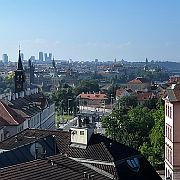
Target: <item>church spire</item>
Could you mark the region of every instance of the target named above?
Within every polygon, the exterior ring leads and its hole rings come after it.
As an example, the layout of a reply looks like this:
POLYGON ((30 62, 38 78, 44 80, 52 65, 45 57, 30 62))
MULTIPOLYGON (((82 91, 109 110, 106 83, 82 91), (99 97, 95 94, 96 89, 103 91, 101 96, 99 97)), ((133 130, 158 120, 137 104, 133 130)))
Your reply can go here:
POLYGON ((20 49, 19 50, 19 54, 18 61, 17 70, 23 70, 22 62, 21 58, 20 49))
POLYGON ((19 49, 19 55, 18 59, 17 70, 14 71, 15 73, 14 79, 15 83, 15 93, 18 93, 24 90, 25 76, 22 64, 21 56, 20 51, 19 49))
POLYGON ((56 66, 55 61, 53 56, 52 64, 54 68, 55 70, 56 68, 56 66))

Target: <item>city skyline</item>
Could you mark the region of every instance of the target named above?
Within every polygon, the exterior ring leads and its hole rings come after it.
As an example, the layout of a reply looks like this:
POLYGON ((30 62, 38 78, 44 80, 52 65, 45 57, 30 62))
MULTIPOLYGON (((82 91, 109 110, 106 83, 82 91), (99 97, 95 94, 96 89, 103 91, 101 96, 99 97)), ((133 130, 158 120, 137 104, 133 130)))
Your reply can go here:
POLYGON ((0 37, 1 41, 0 48, 0 54, 8 54, 10 61, 17 61, 19 44, 21 45, 21 49, 26 59, 33 55, 38 58, 38 52, 52 52, 56 59, 89 60, 99 59, 101 61, 118 59, 119 60, 124 59, 128 61, 144 61, 146 57, 150 60, 167 60, 180 62, 180 55, 179 51, 180 47, 180 38, 179 34, 180 30, 180 26, 178 22, 180 3, 178 0, 171 1, 155 0, 150 1, 140 0, 133 1, 133 0, 122 1, 116 0, 111 1, 105 0, 94 0, 88 1, 78 0, 74 1, 66 0, 52 0, 40 1, 33 0, 29 1, 17 0, 0 0, 0 18, 1 24, 0 37))

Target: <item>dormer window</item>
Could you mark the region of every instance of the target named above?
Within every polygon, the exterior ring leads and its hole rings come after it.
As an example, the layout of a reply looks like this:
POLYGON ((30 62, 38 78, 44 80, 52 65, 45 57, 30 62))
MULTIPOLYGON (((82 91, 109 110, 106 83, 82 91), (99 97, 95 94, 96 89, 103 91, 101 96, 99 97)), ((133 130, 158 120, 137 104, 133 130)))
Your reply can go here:
POLYGON ((130 169, 135 172, 138 172, 140 168, 140 164, 138 158, 134 157, 136 158, 129 159, 126 161, 130 169))

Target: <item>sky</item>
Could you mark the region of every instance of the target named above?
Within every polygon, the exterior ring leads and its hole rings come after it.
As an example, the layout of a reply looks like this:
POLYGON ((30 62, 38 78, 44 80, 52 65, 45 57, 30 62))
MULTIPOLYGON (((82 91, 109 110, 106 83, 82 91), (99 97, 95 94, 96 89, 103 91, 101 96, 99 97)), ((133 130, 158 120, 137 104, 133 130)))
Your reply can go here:
POLYGON ((76 60, 90 61, 96 59, 102 61, 118 59, 119 60, 123 59, 129 61, 145 61, 146 56, 149 60, 172 61, 180 62, 180 0, 0 0, 0 60, 3 53, 7 53, 11 61, 17 61, 19 43, 26 60, 34 54, 38 59, 38 52, 40 51, 53 53, 55 59, 76 60))

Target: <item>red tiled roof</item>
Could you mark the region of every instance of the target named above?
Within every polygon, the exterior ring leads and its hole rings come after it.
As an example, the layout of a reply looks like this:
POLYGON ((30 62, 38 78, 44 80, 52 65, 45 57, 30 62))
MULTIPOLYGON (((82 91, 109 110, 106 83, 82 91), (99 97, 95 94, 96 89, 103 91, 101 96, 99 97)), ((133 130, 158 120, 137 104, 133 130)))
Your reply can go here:
POLYGON ((117 89, 116 92, 116 96, 121 96, 121 94, 125 92, 125 91, 129 93, 130 93, 134 92, 130 89, 126 89, 120 88, 121 89, 117 89))
POLYGON ((121 96, 124 91, 125 93, 125 89, 121 88, 119 89, 117 89, 116 92, 116 96, 121 96))
POLYGON ((7 104, 2 101, 0 101, 0 112, 1 120, 2 118, 5 123, 6 121, 8 125, 18 125, 25 121, 25 118, 23 117, 14 110, 7 105, 7 104))
POLYGON ((93 94, 88 94, 82 93, 78 96, 82 99, 86 99, 93 100, 106 100, 107 98, 106 94, 99 94, 101 93, 95 94, 97 93, 93 94))
POLYGON ((135 96, 136 96, 138 101, 146 101, 153 98, 155 95, 151 92, 142 92, 140 93, 136 93, 135 96))
POLYGON ((127 83, 132 84, 137 84, 148 83, 150 81, 146 81, 148 80, 142 77, 137 77, 137 78, 132 80, 127 83))

